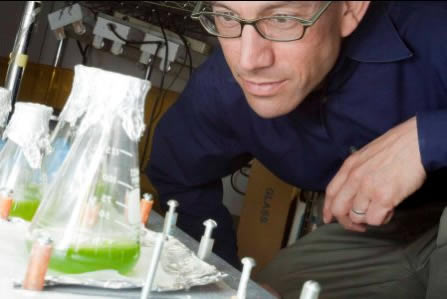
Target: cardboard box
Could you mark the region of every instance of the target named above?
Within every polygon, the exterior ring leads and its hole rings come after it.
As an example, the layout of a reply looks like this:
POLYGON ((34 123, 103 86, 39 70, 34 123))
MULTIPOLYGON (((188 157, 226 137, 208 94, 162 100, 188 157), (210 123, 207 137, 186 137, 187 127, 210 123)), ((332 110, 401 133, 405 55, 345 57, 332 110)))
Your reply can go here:
POLYGON ((299 189, 284 182, 274 175, 258 161, 255 161, 250 171, 250 176, 238 227, 238 244, 240 257, 250 257, 255 258, 257 265, 252 271, 255 273, 263 269, 267 263, 269 263, 279 250, 287 244, 288 238, 288 234, 295 212, 296 200, 300 193, 299 189))

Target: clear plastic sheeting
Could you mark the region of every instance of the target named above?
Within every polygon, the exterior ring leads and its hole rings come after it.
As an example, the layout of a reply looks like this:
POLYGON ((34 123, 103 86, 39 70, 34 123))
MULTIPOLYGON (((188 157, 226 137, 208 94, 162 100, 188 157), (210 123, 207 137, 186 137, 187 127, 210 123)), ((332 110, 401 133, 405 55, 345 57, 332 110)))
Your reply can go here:
POLYGON ((0 87, 0 127, 4 128, 5 127, 7 123, 7 119, 12 107, 11 106, 11 92, 7 89, 0 87))
POLYGON ((94 81, 101 77, 96 75, 100 71, 96 68, 88 67, 81 65, 74 66, 74 77, 71 91, 65 105, 58 118, 58 122, 51 135, 51 144, 54 150, 44 159, 45 168, 47 172, 48 182, 52 182, 57 171, 60 167, 65 159, 74 141, 78 127, 90 104, 96 100, 92 91, 99 85, 94 81))
POLYGON ((140 135, 134 133, 140 130, 139 123, 126 118, 143 113, 144 102, 151 83, 140 79, 96 69, 95 74, 95 88, 89 88, 90 96, 93 100, 85 114, 66 158, 46 192, 45 197, 34 219, 30 229, 30 240, 37 234, 49 234, 54 241, 53 252, 49 268, 60 272, 73 274, 112 269, 124 274, 130 272, 137 263, 140 255, 140 192, 137 143, 140 135), (130 115, 122 111, 132 111, 130 115))
POLYGON ((5 131, 4 135, 7 139, 6 143, 0 153, 0 196, 12 198, 13 202, 11 207, 10 216, 17 217, 30 221, 39 205, 45 184, 45 177, 42 173, 41 166, 42 156, 51 149, 49 145, 48 128, 49 122, 52 112, 52 108, 43 105, 27 103, 16 103, 15 107, 15 111, 5 131))

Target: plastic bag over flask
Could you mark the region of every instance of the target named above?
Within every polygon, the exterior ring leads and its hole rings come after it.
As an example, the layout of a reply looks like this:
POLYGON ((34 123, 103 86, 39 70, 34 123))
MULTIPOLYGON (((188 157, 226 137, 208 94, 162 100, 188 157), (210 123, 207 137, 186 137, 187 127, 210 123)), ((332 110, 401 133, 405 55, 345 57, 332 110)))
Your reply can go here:
POLYGON ((147 81, 97 69, 96 71, 95 88, 88 88, 93 99, 85 113, 78 129, 71 148, 66 158, 46 192, 44 200, 31 225, 29 238, 41 234, 49 234, 54 241, 53 254, 50 263, 50 269, 66 273, 79 273, 105 269, 114 269, 122 273, 131 270, 138 260, 140 249, 139 231, 140 227, 140 209, 139 204, 140 194, 137 144, 144 130, 143 118, 145 98, 151 84, 147 81))
POLYGON ((99 69, 76 64, 74 68, 74 77, 71 92, 58 118, 57 124, 51 134, 51 145, 54 150, 44 158, 44 167, 46 170, 49 185, 53 180, 56 174, 66 157, 72 145, 79 126, 83 118, 91 103, 95 101, 94 94, 91 90, 97 86, 95 80, 101 76, 95 76, 99 69))
POLYGON ((38 104, 19 102, 15 104, 15 111, 4 133, 6 142, 0 154, 0 196, 5 197, 9 197, 13 200, 10 212, 10 216, 17 217, 30 221, 39 205, 45 183, 45 176, 41 168, 42 160, 43 156, 51 150, 49 139, 49 121, 53 111, 51 107, 38 104))

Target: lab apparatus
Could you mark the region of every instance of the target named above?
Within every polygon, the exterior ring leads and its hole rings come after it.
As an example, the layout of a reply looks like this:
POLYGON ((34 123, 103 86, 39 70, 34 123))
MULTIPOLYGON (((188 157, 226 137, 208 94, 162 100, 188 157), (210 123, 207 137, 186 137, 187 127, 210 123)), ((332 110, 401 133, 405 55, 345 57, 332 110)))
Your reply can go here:
MULTIPOLYGON (((4 132, 5 128, 7 124, 8 116, 11 110, 11 92, 7 89, 0 87, 0 136, 2 136, 4 132)), ((5 141, 2 137, 0 140, 0 151, 3 146, 4 146, 5 142, 5 141)))
POLYGON ((73 143, 78 128, 90 104, 95 101, 94 94, 89 90, 96 87, 95 80, 100 77, 96 76, 97 68, 82 66, 84 65, 76 65, 74 68, 74 77, 71 91, 66 103, 59 116, 57 124, 51 134, 51 145, 53 149, 44 159, 44 168, 46 169, 48 185, 52 182, 56 174, 66 157, 73 143))
POLYGON ((28 265, 23 284, 24 289, 39 291, 43 289, 45 282, 45 275, 47 271, 49 261, 51 256, 52 246, 52 241, 49 237, 45 236, 39 236, 34 242, 32 247, 28 265))
POLYGON ((105 269, 114 269, 123 274, 130 271, 137 262, 140 254, 140 229, 141 223, 139 173, 137 143, 144 130, 144 104, 146 95, 150 87, 150 82, 128 76, 96 69, 95 73, 94 88, 89 88, 89 98, 94 99, 87 109, 65 160, 46 191, 44 199, 30 227, 28 241, 32 240, 35 235, 46 234, 54 241, 53 252, 50 262, 50 269, 65 273, 80 273, 105 269))
POLYGON ((15 104, 15 111, 7 127, 4 132, 3 138, 6 138, 6 142, 0 153, 0 200, 12 200, 9 216, 14 217, 19 217, 30 222, 34 214, 40 203, 43 189, 45 185, 45 176, 42 171, 41 165, 43 156, 51 150, 49 139, 49 121, 53 111, 52 108, 44 105, 19 102, 15 104))

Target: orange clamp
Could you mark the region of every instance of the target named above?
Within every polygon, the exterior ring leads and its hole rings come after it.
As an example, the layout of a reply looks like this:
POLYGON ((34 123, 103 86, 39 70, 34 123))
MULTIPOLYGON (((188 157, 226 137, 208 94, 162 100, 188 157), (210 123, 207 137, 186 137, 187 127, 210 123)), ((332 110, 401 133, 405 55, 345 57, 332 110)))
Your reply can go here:
POLYGON ((13 201, 11 197, 2 197, 0 200, 0 217, 5 220, 7 220, 9 216, 13 201))
POLYGON ((141 200, 140 205, 141 203, 141 220, 144 225, 146 224, 149 218, 150 213, 152 209, 153 204, 153 200, 147 201, 149 200, 141 200))
POLYGON ((52 240, 48 238, 41 238, 34 241, 27 270, 23 284, 23 288, 29 290, 40 291, 44 288, 45 276, 47 271, 51 256, 52 250, 52 240))

